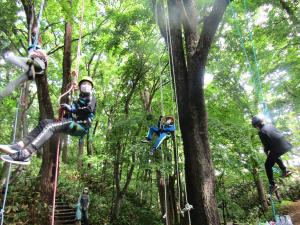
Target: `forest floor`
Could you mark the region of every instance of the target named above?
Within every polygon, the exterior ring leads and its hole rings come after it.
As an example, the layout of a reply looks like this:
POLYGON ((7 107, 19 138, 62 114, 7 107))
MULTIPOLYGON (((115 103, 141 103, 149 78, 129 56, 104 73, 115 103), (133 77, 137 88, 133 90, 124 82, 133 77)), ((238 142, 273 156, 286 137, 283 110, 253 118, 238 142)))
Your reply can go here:
POLYGON ((283 214, 290 215, 292 219, 293 225, 300 225, 300 201, 296 201, 298 202, 294 202, 283 208, 281 211, 283 214))

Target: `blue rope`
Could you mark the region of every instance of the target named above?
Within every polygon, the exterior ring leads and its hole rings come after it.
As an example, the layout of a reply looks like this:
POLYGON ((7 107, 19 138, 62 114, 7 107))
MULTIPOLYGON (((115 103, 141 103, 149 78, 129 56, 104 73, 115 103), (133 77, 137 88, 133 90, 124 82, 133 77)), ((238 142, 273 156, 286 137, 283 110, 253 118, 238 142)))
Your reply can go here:
POLYGON ((39 14, 37 20, 37 31, 34 38, 34 44, 33 42, 34 48, 35 50, 38 43, 38 39, 40 26, 40 19, 41 19, 44 6, 45 0, 43 0, 41 3, 39 14))
MULTIPOLYGON (((245 45, 245 40, 242 34, 242 32, 239 26, 234 22, 235 29, 236 29, 238 34, 242 49, 246 59, 246 64, 248 68, 254 83, 255 93, 256 91, 256 96, 263 109, 264 114, 270 115, 267 105, 264 99, 263 89, 261 83, 260 79, 259 66, 257 58, 256 51, 254 43, 253 36, 251 29, 248 29, 249 33, 250 41, 251 39, 252 51, 255 64, 254 69, 250 61, 245 45)), ((244 0, 244 9, 246 17, 246 23, 247 29, 249 24, 247 16, 247 7, 246 0, 244 0)), ((231 13, 234 19, 236 19, 237 18, 237 14, 232 5, 231 3, 230 5, 231 13)))

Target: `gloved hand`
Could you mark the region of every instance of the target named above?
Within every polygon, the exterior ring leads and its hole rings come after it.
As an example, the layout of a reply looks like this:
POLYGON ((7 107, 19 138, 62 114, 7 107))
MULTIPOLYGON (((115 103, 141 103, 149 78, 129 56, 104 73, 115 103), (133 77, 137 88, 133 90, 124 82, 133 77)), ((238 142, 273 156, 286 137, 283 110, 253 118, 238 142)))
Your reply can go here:
POLYGON ((27 65, 33 65, 34 62, 33 61, 30 57, 26 62, 27 65))
POLYGON ((71 112, 72 110, 71 106, 65 103, 64 103, 60 105, 61 107, 61 109, 71 112))

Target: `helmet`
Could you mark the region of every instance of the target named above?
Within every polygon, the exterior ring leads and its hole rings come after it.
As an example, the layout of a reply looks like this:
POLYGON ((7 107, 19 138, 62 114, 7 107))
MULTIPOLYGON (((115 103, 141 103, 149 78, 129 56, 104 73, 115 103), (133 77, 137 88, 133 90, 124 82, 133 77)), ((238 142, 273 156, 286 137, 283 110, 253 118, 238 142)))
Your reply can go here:
POLYGON ((29 50, 33 48, 37 49, 41 49, 41 46, 32 44, 30 45, 29 45, 27 50, 29 51, 29 50))
POLYGON ((88 193, 89 192, 89 188, 87 187, 85 187, 83 191, 83 192, 88 193))
POLYGON ((172 116, 165 116, 165 121, 166 121, 170 119, 171 120, 171 124, 174 124, 174 117, 172 116))
POLYGON ((263 118, 259 116, 254 116, 252 119, 252 126, 255 127, 262 125, 263 121, 263 118))
POLYGON ((88 76, 84 76, 80 81, 78 85, 80 86, 81 83, 85 81, 87 81, 91 83, 93 88, 94 84, 93 86, 93 79, 92 78, 88 76))

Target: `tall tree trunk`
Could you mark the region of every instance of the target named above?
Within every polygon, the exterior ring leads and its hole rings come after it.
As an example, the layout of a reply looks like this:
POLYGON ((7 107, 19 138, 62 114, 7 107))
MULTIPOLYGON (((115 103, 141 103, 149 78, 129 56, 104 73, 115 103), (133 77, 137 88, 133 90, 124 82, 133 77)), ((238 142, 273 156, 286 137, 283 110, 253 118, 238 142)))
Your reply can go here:
MULTIPOLYGON (((201 33, 202 34, 198 35, 198 17, 194 0, 179 1, 175 0, 169 0, 168 4, 170 31, 170 48, 172 56, 173 69, 176 87, 176 95, 178 102, 179 119, 184 147, 186 179, 188 200, 194 209, 191 212, 191 223, 194 225, 216 225, 220 224, 215 195, 215 176, 213 167, 208 139, 207 122, 207 118, 203 85, 204 79, 205 68, 209 51, 217 29, 227 6, 228 2, 224 0, 216 0, 208 16, 204 17, 201 33), (183 34, 185 39, 183 41, 183 34)), ((165 30, 161 25, 161 30, 165 30)))
POLYGON ((263 211, 266 212, 268 210, 268 206, 266 197, 264 189, 263 183, 259 175, 258 170, 257 168, 253 168, 252 174, 253 176, 257 191, 258 195, 263 211))
MULTIPOLYGON (((57 138, 52 138, 48 143, 44 145, 44 150, 40 172, 40 180, 39 187, 41 191, 41 199, 49 203, 51 202, 53 187, 52 183, 54 175, 55 167, 55 151, 57 144, 57 138)), ((54 114, 48 88, 47 71, 45 73, 42 77, 37 77, 36 80, 38 96, 39 107, 40 115, 40 119, 54 119, 54 114)), ((34 5, 32 0, 21 0, 26 15, 28 30, 28 38, 31 43, 31 31, 36 28, 37 24, 37 20, 35 12, 34 5), (30 28, 32 24, 32 30, 30 28)))
POLYGON ((79 171, 81 169, 83 165, 83 160, 81 159, 83 159, 84 143, 84 139, 80 139, 78 144, 78 148, 77 163, 77 167, 79 171))
MULTIPOLYGON (((63 69, 63 81, 61 90, 61 94, 63 94, 70 88, 71 82, 71 67, 72 63, 71 59, 72 41, 72 23, 68 21, 65 24, 64 46, 63 62, 62 67, 63 65, 62 71, 63 69)), ((68 154, 68 147, 67 143, 68 139, 67 135, 63 135, 61 136, 62 148, 62 160, 65 164, 67 162, 68 154)), ((61 98, 61 100, 60 104, 64 103, 69 104, 69 99, 70 95, 68 94, 61 98)))

